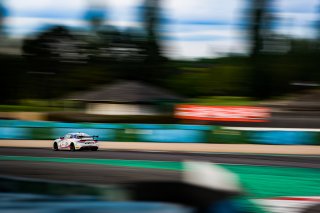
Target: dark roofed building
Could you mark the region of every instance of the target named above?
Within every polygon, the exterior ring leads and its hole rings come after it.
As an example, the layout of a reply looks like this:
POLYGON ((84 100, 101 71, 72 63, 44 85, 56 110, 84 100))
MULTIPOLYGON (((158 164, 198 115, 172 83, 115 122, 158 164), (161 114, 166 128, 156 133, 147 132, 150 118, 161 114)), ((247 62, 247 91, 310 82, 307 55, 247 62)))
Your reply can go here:
POLYGON ((160 88, 135 81, 119 81, 112 84, 101 86, 91 91, 79 93, 76 93, 66 98, 69 100, 85 102, 86 104, 86 112, 92 114, 119 115, 146 115, 163 114, 164 112, 159 109, 157 103, 164 102, 179 102, 183 101, 183 97, 175 94, 165 89, 160 88))

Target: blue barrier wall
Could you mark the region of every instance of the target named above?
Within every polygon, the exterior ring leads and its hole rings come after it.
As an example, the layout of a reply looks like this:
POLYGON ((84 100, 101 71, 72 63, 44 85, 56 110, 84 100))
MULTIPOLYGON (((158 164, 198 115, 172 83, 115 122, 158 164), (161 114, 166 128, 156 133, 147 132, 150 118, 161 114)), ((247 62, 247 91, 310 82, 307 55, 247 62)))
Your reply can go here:
POLYGON ((160 141, 163 142, 172 142, 181 141, 189 143, 199 143, 204 142, 207 140, 206 135, 203 131, 199 130, 193 130, 173 129, 159 129, 155 130, 150 130, 152 131, 146 134, 141 134, 139 138, 143 141, 156 142, 160 141))
POLYGON ((13 127, 0 127, 0 139, 28 139, 27 137, 29 134, 29 132, 27 128, 13 127))
POLYGON ((163 142, 168 143, 173 142, 196 143, 240 143, 263 144, 275 144, 298 145, 312 145, 319 144, 319 133, 308 131, 276 131, 271 129, 267 131, 251 130, 231 130, 226 128, 207 125, 190 125, 168 124, 115 124, 81 123, 45 122, 30 121, 10 120, 0 120, 0 139, 48 140, 52 140, 71 132, 84 132, 91 135, 99 135, 99 140, 106 141, 119 141, 163 142))

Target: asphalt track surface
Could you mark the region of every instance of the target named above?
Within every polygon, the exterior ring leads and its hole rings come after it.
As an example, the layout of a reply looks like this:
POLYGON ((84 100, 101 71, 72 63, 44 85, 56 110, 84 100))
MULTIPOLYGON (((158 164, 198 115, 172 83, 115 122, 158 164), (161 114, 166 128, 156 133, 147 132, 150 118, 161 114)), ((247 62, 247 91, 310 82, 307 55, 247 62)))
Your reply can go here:
MULTIPOLYGON (((284 155, 265 155, 243 154, 237 154, 193 153, 155 152, 121 151, 103 150, 95 152, 91 151, 81 151, 77 152, 63 151, 54 152, 53 150, 49 149, 15 148, 5 147, 0 147, 0 156, 21 156, 65 158, 102 159, 142 160, 155 161, 184 161, 188 160, 203 161, 224 164, 232 164, 286 167, 311 168, 320 168, 320 156, 284 155)), ((180 172, 172 170, 127 167, 123 166, 119 167, 115 166, 88 164, 67 163, 45 162, 0 160, 0 167, 1 175, 23 177, 51 180, 68 181, 73 181, 87 183, 105 184, 129 182, 133 181, 156 180, 176 180, 180 178, 180 172)))

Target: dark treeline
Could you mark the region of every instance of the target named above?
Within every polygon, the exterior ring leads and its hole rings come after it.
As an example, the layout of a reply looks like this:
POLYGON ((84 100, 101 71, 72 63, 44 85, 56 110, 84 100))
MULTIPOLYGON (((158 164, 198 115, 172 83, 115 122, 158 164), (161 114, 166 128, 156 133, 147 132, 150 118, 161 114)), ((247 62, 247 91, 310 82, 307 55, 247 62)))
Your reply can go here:
POLYGON ((146 0, 141 7, 140 14, 142 22, 142 26, 121 31, 106 24, 107 20, 104 5, 89 2, 88 10, 84 16, 88 23, 89 29, 74 29, 63 26, 51 26, 39 33, 35 37, 23 39, 22 48, 22 56, 15 56, 1 55, 2 76, 5 82, 0 88, 4 94, 0 97, 3 102, 12 101, 23 98, 53 98, 66 96, 69 92, 77 90, 84 90, 100 84, 104 84, 119 79, 129 79, 149 82, 155 84, 163 84, 163 80, 168 76, 169 70, 166 66, 168 59, 163 55, 161 46, 159 33, 160 17, 160 0, 146 0))
MULTIPOLYGON (((165 56, 161 36, 162 23, 161 0, 145 0, 139 11, 142 22, 141 27, 132 27, 125 30, 120 30, 107 24, 108 17, 105 11, 105 5, 88 4, 88 10, 84 16, 88 23, 88 29, 75 29, 64 26, 51 26, 44 29, 33 37, 24 38, 21 48, 22 55, 9 55, 2 52, 0 56, 1 70, 1 82, 0 87, 2 103, 11 103, 21 99, 30 99, 43 98, 47 99, 63 97, 73 91, 86 90, 99 85, 108 83, 118 79, 129 79, 147 82, 168 88, 187 96, 236 95, 249 96, 259 99, 263 99, 288 93, 295 91, 292 82, 310 82, 319 83, 320 77, 318 69, 319 57, 319 43, 317 39, 295 39, 275 33, 273 27, 277 20, 272 10, 273 0, 251 0, 245 13, 246 27, 248 34, 249 54, 245 56, 230 56, 214 59, 205 59, 194 61, 173 61, 165 56)), ((5 17, 5 9, 0 1, 0 21, 1 43, 6 36, 2 24, 5 17)))
POLYGON ((258 99, 264 99, 292 92, 300 88, 295 88, 291 85, 296 82, 305 83, 319 83, 320 78, 318 66, 320 49, 319 48, 319 39, 296 39, 276 33, 274 28, 277 24, 277 18, 274 11, 276 11, 275 4, 276 0, 251 0, 249 11, 248 34, 250 44, 249 67, 250 65, 249 78, 249 95, 258 99))

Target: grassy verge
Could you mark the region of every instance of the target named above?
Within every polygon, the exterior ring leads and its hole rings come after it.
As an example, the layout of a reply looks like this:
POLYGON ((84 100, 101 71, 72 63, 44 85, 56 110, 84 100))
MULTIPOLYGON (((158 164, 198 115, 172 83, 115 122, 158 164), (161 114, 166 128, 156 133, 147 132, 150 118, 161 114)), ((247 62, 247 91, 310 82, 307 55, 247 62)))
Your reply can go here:
POLYGON ((19 105, 0 105, 0 112, 43 112, 56 111, 60 111, 64 109, 60 107, 55 107, 41 106, 37 106, 19 105))
POLYGON ((65 101, 61 100, 56 100, 36 99, 23 99, 25 100, 21 100, 16 104, 14 104, 0 105, 0 112, 47 112, 58 111, 62 111, 66 108, 70 109, 74 107, 72 102, 65 101))
POLYGON ((189 103, 194 104, 206 105, 225 106, 254 106, 259 104, 261 102, 253 100, 247 97, 226 96, 211 96, 209 97, 203 97, 194 99, 189 103))
MULTIPOLYGON (((320 194, 320 187, 318 183, 320 178, 320 169, 298 168, 287 167, 267 166, 235 165, 221 164, 221 166, 238 175, 241 183, 246 191, 247 196, 250 198, 269 198, 281 196, 316 196, 320 194)), ((111 166, 124 167, 151 169, 170 170, 181 172, 185 169, 182 162, 169 161, 171 162, 162 161, 134 160, 106 159, 69 158, 54 158, 42 157, 20 156, 0 156, 0 161, 5 161, 9 160, 14 161, 25 161, 44 162, 67 163, 87 164, 111 166)))

